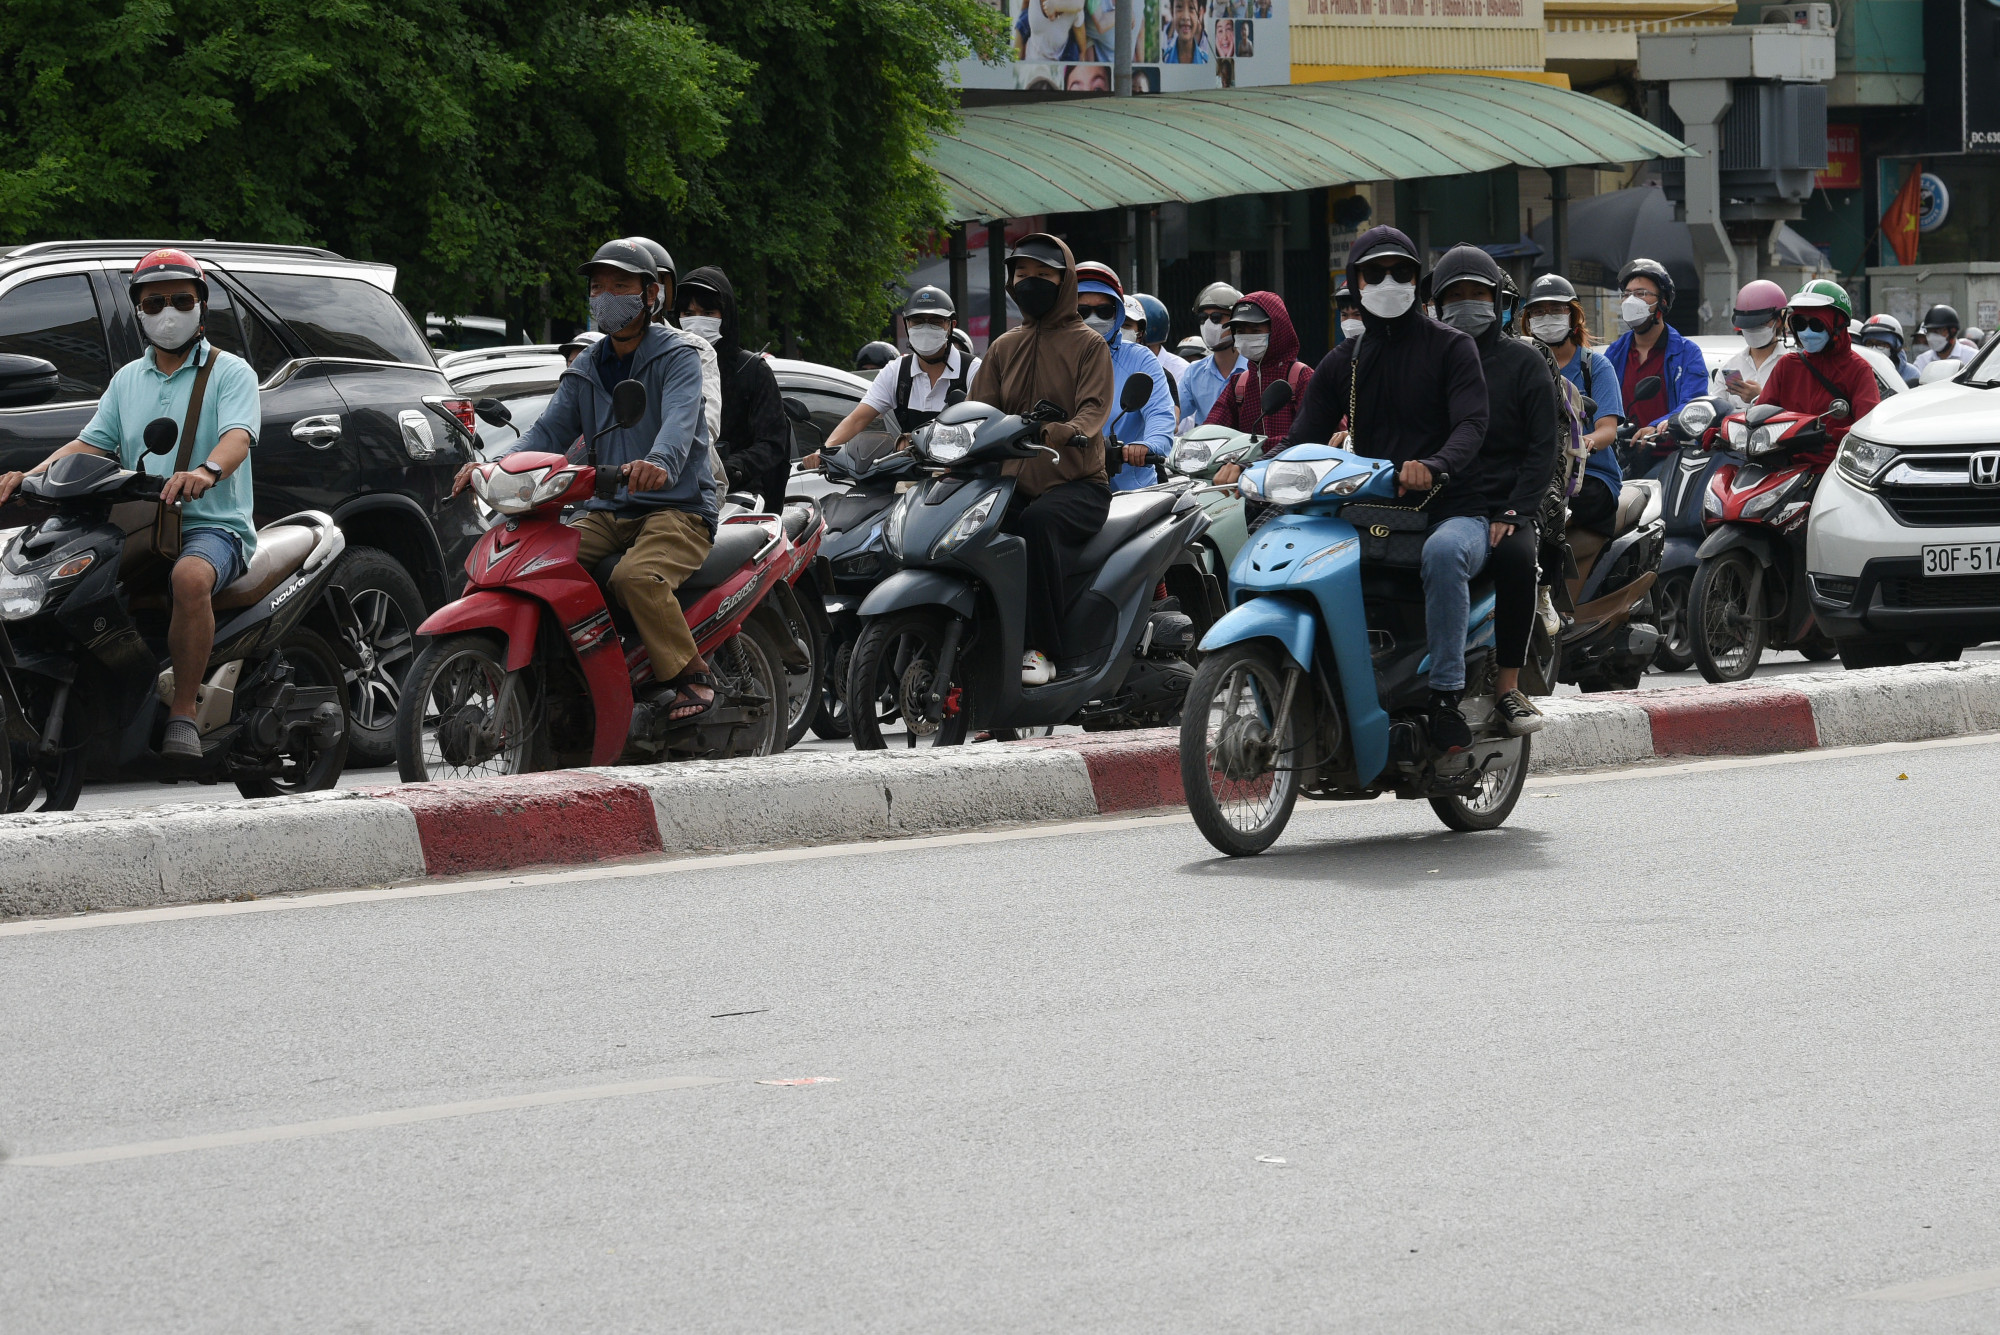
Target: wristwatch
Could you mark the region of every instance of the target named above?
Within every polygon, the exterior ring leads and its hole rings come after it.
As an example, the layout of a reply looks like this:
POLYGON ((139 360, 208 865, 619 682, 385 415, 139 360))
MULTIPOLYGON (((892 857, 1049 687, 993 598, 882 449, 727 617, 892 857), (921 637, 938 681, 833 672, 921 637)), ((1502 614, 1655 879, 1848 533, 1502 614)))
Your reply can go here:
POLYGON ((224 478, 223 469, 212 461, 205 461, 198 467, 211 473, 217 483, 224 478))

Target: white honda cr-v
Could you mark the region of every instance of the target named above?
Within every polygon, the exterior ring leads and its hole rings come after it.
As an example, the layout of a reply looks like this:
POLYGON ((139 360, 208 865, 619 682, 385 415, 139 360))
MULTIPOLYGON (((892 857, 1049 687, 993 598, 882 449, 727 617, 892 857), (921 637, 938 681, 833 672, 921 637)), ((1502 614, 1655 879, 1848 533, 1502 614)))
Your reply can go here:
POLYGON ((1921 387, 1886 399, 1850 432, 1814 498, 1808 523, 1807 560, 1815 615, 1837 644, 1847 668, 1958 658, 1963 648, 2000 637, 2000 352, 2000 337, 1988 337, 1981 353, 1954 379, 1921 387))

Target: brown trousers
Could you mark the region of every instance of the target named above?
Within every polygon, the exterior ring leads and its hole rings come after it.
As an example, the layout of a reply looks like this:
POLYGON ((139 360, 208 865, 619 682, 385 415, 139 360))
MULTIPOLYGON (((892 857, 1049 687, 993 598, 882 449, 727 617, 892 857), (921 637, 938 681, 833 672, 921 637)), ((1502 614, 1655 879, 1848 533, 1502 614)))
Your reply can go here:
POLYGON ((602 511, 590 511, 574 524, 579 534, 578 560, 588 571, 613 553, 624 552, 609 580, 612 594, 630 615, 651 658, 655 678, 663 683, 679 675, 698 655, 696 643, 674 594, 679 585, 704 562, 712 546, 706 523, 698 514, 665 508, 640 518, 624 519, 602 511))

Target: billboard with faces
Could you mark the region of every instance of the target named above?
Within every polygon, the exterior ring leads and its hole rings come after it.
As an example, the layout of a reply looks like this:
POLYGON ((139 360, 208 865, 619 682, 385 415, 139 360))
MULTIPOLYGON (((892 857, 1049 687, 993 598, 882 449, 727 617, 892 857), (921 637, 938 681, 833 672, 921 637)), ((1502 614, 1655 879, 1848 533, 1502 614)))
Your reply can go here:
POLYGON ((1290 83, 1289 0, 988 0, 1010 20, 1011 59, 992 66, 968 59, 958 66, 964 88, 1047 93, 1103 94, 1111 91, 1118 4, 1130 5, 1134 94, 1290 83))

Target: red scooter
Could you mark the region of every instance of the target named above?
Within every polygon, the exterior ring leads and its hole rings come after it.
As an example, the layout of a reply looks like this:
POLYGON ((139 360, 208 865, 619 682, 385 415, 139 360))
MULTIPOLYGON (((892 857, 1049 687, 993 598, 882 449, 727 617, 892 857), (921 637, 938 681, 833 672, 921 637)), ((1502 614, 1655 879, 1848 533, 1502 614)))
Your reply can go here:
MULTIPOLYGON (((783 515, 738 512, 724 517, 707 560, 675 592, 716 682, 717 704, 698 718, 676 725, 665 720, 672 690, 655 680, 647 650, 603 588, 617 557, 590 572, 578 562, 578 533, 561 521, 565 506, 616 495, 624 470, 596 466, 596 436, 581 465, 560 454, 523 451, 477 467, 470 482, 478 497, 501 517, 467 555, 467 590, 417 628, 429 641, 409 670, 395 725, 399 771, 405 782, 686 757, 724 757, 778 752, 786 746, 786 675, 810 669, 813 648, 796 630, 809 624, 791 588, 816 557, 825 526, 815 506, 795 504, 783 515), (634 726, 635 700, 659 701, 634 726)), ((645 414, 644 387, 627 380, 614 393, 615 429, 632 426, 645 414)))
MULTIPOLYGON (((1815 621, 1805 584, 1806 528, 1811 499, 1828 465, 1826 421, 1852 413, 1848 402, 1838 399, 1821 415, 1787 411, 1774 404, 1759 404, 1707 427, 1709 447, 1740 451, 1743 459, 1718 464, 1703 502, 1703 521, 1709 532, 1698 551, 1698 564, 1690 595, 1691 646, 1697 667, 1709 682, 1738 681, 1752 675, 1765 649, 1796 649, 1812 660, 1832 658, 1835 646, 1815 621)), ((1685 413, 1708 401, 1698 401, 1680 410, 1685 413)))

